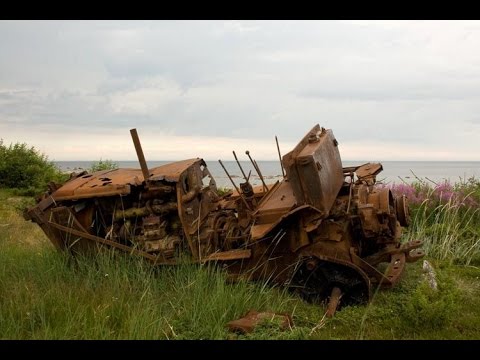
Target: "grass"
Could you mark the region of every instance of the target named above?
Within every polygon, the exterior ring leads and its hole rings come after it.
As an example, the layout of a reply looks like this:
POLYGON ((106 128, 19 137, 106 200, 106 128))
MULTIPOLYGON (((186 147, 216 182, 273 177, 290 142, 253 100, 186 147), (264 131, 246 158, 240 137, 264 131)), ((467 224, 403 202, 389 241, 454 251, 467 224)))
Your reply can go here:
POLYGON ((421 179, 412 184, 403 184, 391 186, 393 192, 397 195, 406 194, 411 203, 412 225, 408 228, 405 240, 420 239, 424 241, 423 248, 430 257, 448 262, 452 264, 472 265, 480 265, 480 181, 474 178, 453 184, 446 182, 433 185, 421 179))
POLYGON ((476 266, 461 264, 444 259, 436 259, 432 251, 429 256, 438 276, 439 290, 435 293, 426 285, 420 263, 409 264, 401 282, 394 289, 377 292, 369 305, 344 308, 331 319, 322 319, 325 309, 318 305, 307 304, 284 289, 251 282, 228 283, 223 272, 210 266, 184 264, 174 267, 153 268, 140 259, 106 251, 93 258, 80 258, 75 262, 64 254, 56 252, 37 225, 23 220, 19 212, 32 199, 15 196, 12 191, 1 189, 0 194, 0 339, 476 339, 480 338, 480 270, 476 266), (295 325, 291 330, 282 331, 274 324, 264 324, 247 336, 228 333, 226 323, 242 316, 251 309, 262 311, 287 312, 292 316, 295 325))
POLYGON ((413 223, 408 232, 408 239, 424 239, 424 244, 423 249, 432 257, 454 263, 458 263, 466 265, 470 265, 471 263, 480 264, 480 243, 479 208, 463 208, 449 200, 444 204, 440 204, 431 209, 426 202, 422 203, 416 210, 413 221, 413 223))

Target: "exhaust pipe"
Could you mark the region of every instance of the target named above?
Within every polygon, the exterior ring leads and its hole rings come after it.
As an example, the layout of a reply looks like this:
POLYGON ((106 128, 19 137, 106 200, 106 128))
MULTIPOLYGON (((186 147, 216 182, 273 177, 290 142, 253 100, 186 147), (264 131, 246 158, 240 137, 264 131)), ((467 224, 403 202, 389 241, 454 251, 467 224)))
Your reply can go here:
POLYGON ((150 176, 149 171, 140 142, 137 132, 135 128, 130 130, 130 131, 135 148, 137 155, 141 168, 144 177, 144 181, 147 182, 150 176))

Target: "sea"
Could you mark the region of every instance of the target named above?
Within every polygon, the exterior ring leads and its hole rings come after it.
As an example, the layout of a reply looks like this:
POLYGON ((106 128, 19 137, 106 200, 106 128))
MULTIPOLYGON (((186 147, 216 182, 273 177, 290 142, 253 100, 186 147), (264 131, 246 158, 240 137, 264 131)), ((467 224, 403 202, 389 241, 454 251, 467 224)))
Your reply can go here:
MULTIPOLYGON (((409 183, 420 180, 435 184, 448 181, 452 183, 465 182, 470 178, 480 178, 480 161, 382 161, 383 171, 377 175, 377 181, 385 184, 402 183, 409 183)), ((279 161, 256 161, 266 184, 282 179, 282 170, 279 161)), ((206 161, 207 166, 218 187, 224 187, 233 188, 231 181, 218 161, 206 161)), ((77 172, 88 169, 96 161, 54 161, 63 172, 77 172)), ((231 178, 238 187, 240 182, 244 182, 242 173, 236 161, 222 161, 231 178)), ((240 161, 241 166, 252 185, 261 185, 260 177, 250 162, 240 161)), ((113 161, 121 168, 140 168, 138 161, 113 161)), ((343 161, 343 167, 361 165, 370 161, 343 161)), ((148 161, 147 164, 150 169, 173 161, 148 161)))

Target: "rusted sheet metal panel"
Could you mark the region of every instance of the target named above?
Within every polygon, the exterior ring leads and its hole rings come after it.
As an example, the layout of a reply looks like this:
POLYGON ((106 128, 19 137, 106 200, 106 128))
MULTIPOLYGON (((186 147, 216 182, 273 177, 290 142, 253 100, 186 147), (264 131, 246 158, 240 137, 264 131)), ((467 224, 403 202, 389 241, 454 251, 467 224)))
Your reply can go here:
POLYGON ((325 217, 328 216, 330 210, 344 182, 344 178, 340 154, 338 148, 338 143, 334 136, 332 131, 321 128, 317 125, 312 129, 292 151, 283 157, 283 163, 287 173, 287 177, 292 187, 296 198, 299 204, 308 204, 313 206, 323 212, 325 217))
MULTIPOLYGON (((141 185, 144 179, 141 169, 127 169, 106 170, 84 175, 74 179, 68 182, 55 192, 52 196, 56 201, 65 200, 118 195, 125 195, 130 193, 130 185, 135 186, 141 185)), ((180 175, 193 164, 202 160, 197 158, 171 163, 150 169, 150 180, 164 180, 170 182, 178 182, 180 175)))
POLYGON ((287 212, 291 209, 296 205, 296 200, 289 182, 288 181, 284 181, 274 188, 263 198, 258 207, 255 213, 256 221, 258 223, 265 223, 261 220, 266 216, 271 215, 278 215, 277 218, 281 216, 287 212))
POLYGON ((356 174, 359 182, 365 181, 368 185, 373 185, 375 181, 375 178, 383 169, 382 165, 378 163, 366 163, 356 168, 355 171, 356 174))
POLYGON ((150 180, 154 181, 158 181, 163 180, 170 182, 178 182, 182 174, 190 167, 197 163, 201 163, 204 161, 198 157, 193 159, 183 160, 160 166, 150 170, 150 180))
MULTIPOLYGON (((319 210, 309 205, 302 205, 294 208, 290 211, 284 212, 278 217, 276 216, 269 221, 263 224, 259 224, 255 223, 251 228, 251 240, 257 240, 261 239, 266 236, 280 224, 290 217, 294 215, 302 212, 311 216, 313 214, 317 217, 321 216, 319 210)), ((294 237, 298 240, 301 238, 300 234, 296 234, 299 235, 294 237)))
POLYGON ((280 183, 276 186, 263 198, 254 214, 255 222, 251 230, 252 241, 258 239, 266 235, 269 231, 273 229, 280 219, 284 216, 289 213, 292 208, 297 204, 291 187, 289 182, 285 181, 280 183))
POLYGON ((126 194, 130 193, 130 185, 138 185, 142 183, 141 170, 131 169, 118 169, 114 170, 107 170, 81 176, 70 181, 53 193, 52 197, 57 201, 62 200, 92 197, 111 196, 117 194, 126 194))
POLYGON ((52 196, 56 201, 67 200, 73 200, 89 198, 96 197, 105 197, 119 195, 126 195, 130 193, 130 185, 110 185, 110 184, 103 187, 89 188, 84 187, 74 190, 72 195, 69 195, 62 192, 59 194, 54 193, 52 196))

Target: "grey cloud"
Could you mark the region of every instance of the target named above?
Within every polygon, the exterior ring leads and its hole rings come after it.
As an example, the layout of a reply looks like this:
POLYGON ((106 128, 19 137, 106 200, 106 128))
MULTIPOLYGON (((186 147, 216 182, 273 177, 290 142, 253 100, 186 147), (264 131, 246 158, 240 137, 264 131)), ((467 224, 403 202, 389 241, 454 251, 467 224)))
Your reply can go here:
POLYGON ((329 100, 362 101, 378 102, 387 101, 414 101, 437 100, 462 100, 466 98, 480 98, 480 82, 476 89, 464 89, 460 93, 457 89, 449 87, 442 88, 442 87, 429 86, 421 87, 415 86, 411 88, 407 87, 400 87, 394 88, 390 87, 373 89, 361 87, 356 89, 348 87, 333 89, 311 89, 298 92, 298 96, 310 98, 317 98, 329 100))
POLYGON ((358 140, 426 145, 439 144, 449 135, 461 144, 466 135, 453 131, 452 120, 459 126, 476 123, 480 90, 480 52, 475 45, 480 39, 479 25, 457 23, 440 24, 428 22, 399 23, 320 21, 70 21, 14 22, 0 21, 0 124, 24 123, 33 133, 38 126, 47 127, 56 135, 68 130, 86 134, 133 126, 148 132, 162 131, 174 135, 214 136, 234 138, 270 139, 277 134, 282 141, 295 141, 316 123, 332 128, 341 143, 358 140))

